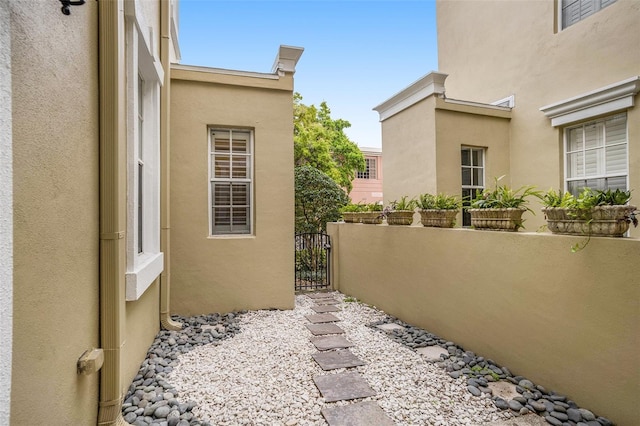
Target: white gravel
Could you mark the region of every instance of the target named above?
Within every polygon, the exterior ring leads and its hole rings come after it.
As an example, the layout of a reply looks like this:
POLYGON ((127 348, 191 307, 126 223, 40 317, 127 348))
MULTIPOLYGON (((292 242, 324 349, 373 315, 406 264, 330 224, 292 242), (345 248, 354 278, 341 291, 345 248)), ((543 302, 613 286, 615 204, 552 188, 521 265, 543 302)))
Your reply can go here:
MULTIPOLYGON (((241 316, 241 332, 232 338, 213 345, 199 347, 179 357, 180 362, 167 378, 180 391, 180 400, 194 400, 197 405, 192 412, 195 416, 216 425, 326 425, 320 410, 326 406, 350 404, 354 401, 325 403, 313 381, 314 375, 342 373, 345 369, 324 372, 310 356, 317 351, 310 341, 311 334, 304 325, 308 323, 304 316, 316 313, 309 308, 315 304, 307 296, 296 296, 296 308, 291 311, 253 311, 241 316)), ((349 370, 359 372, 376 392, 376 396, 362 399, 376 401, 389 417, 399 425, 476 425, 509 418, 509 414, 498 410, 487 397, 474 397, 468 392, 463 378, 454 380, 442 369, 426 361, 414 351, 386 337, 384 333, 367 327, 369 323, 383 319, 384 313, 359 303, 344 302, 338 305, 343 311, 335 313, 341 320, 338 325, 346 331, 345 337, 356 345, 350 350, 367 364, 349 370)), ((334 291, 334 297, 342 300, 344 296, 334 291)))

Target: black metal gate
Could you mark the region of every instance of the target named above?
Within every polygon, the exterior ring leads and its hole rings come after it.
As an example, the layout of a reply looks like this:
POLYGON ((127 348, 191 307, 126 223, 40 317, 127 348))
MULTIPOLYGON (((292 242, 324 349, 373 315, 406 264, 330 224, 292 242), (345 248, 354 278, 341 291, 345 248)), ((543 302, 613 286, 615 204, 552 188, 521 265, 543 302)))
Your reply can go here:
POLYGON ((330 287, 330 253, 331 249, 330 236, 324 233, 301 233, 295 235, 295 291, 308 290, 326 289, 330 287))

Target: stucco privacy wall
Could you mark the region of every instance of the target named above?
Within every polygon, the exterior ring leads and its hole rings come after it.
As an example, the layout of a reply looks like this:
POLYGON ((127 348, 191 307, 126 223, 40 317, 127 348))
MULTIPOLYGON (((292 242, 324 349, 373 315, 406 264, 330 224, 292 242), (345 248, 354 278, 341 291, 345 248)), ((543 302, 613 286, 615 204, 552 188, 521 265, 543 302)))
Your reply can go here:
MULTIPOLYGON (((640 39, 640 1, 619 0, 591 16, 563 30, 556 29, 558 2, 530 0, 514 2, 492 1, 470 2, 437 1, 438 49, 439 70, 449 73, 446 96, 490 103, 515 93, 515 107, 512 112, 511 131, 511 162, 512 182, 514 186, 533 184, 543 189, 563 187, 562 129, 552 127, 550 121, 539 109, 544 106, 585 93, 640 74, 640 51, 637 46, 640 39)), ((640 187, 640 112, 637 106, 628 110, 629 164, 629 187, 634 189, 635 203, 639 204, 637 192, 640 187)), ((542 214, 530 220, 532 228, 543 223, 542 214)), ((634 230, 631 235, 640 236, 640 230, 634 230)))
POLYGON ((291 309, 294 303, 293 266, 293 135, 292 100, 293 80, 291 75, 275 76, 176 66, 172 70, 171 101, 171 136, 172 146, 170 170, 171 176, 171 306, 173 312, 186 315, 249 309, 270 308, 291 309), (208 131, 209 127, 253 129, 254 133, 254 236, 209 237, 208 176, 208 131))
POLYGON ((98 325, 99 312, 98 305, 98 108, 97 41, 97 2, 89 2, 69 16, 61 14, 59 2, 27 2, 14 0, 8 2, 11 11, 12 97, 13 101, 14 241, 14 309, 11 411, 11 424, 63 424, 86 425, 94 424, 97 416, 98 375, 77 375, 76 361, 86 349, 99 346, 98 325), (34 394, 51 396, 49 403, 34 403, 34 394))
POLYGON ((567 395, 578 403, 623 425, 635 425, 640 415, 637 398, 640 392, 638 354, 640 338, 637 332, 640 321, 640 289, 636 280, 640 274, 640 239, 593 238, 585 250, 574 254, 568 248, 582 238, 531 233, 509 233, 474 230, 351 224, 328 224, 328 230, 333 239, 334 286, 344 293, 355 297, 407 322, 421 327, 508 367, 515 374, 524 376, 545 387, 567 395))
POLYGON ((2 320, 0 324, 0 424, 9 424, 11 384, 12 338, 13 314, 12 310, 13 274, 13 216, 12 189, 13 185, 12 172, 11 83, 10 15, 9 7, 7 2, 0 2, 0 316, 2 320))

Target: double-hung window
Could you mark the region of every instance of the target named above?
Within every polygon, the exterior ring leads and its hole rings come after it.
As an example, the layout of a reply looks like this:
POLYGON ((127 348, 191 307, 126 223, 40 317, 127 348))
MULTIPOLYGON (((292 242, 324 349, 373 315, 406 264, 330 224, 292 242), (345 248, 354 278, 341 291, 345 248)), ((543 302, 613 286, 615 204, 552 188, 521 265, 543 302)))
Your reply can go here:
POLYGON ((252 150, 253 140, 253 134, 250 130, 234 129, 210 129, 209 150, 210 164, 209 168, 210 194, 210 234, 215 236, 219 235, 252 234, 253 165, 252 150))
POLYGON ((561 19, 562 29, 566 28, 578 22, 608 6, 617 0, 562 0, 561 5, 561 19))
POLYGON ((566 190, 576 195, 585 187, 596 189, 616 189, 627 190, 628 168, 627 117, 626 113, 621 113, 575 126, 565 128, 565 172, 566 190))
MULTIPOLYGON (((477 191, 482 191, 484 188, 484 170, 485 172, 484 148, 461 147, 461 152, 462 193, 463 206, 468 207, 475 196, 477 191)), ((463 226, 471 226, 471 218, 469 213, 463 208, 463 226)))
POLYGON ((370 158, 365 158, 365 162, 366 166, 364 171, 358 171, 356 175, 357 179, 377 179, 377 158, 369 157, 370 158))

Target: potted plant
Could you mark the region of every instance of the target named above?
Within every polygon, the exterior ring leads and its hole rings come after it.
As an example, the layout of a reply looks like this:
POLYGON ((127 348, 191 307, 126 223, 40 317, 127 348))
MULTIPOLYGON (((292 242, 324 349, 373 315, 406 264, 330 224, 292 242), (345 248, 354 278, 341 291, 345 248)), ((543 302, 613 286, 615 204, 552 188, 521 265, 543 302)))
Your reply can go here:
POLYGON ((361 215, 361 222, 367 224, 381 224, 383 220, 383 206, 378 203, 371 203, 366 205, 366 209, 361 215))
POLYGON ((594 236, 622 237, 632 223, 637 226, 638 221, 635 215, 636 207, 628 204, 631 197, 631 191, 611 190, 593 190, 585 187, 577 197, 567 192, 550 190, 542 196, 543 206, 542 210, 547 220, 547 227, 552 233, 559 234, 594 236))
POLYGON ((344 222, 349 223, 360 223, 361 219, 361 215, 366 209, 366 205, 359 203, 358 204, 348 203, 346 206, 342 207, 341 211, 344 222))
POLYGON ((404 196, 397 200, 393 201, 384 209, 383 214, 386 218, 389 225, 411 225, 413 221, 413 214, 418 202, 413 198, 409 199, 408 196, 404 196))
POLYGON ((506 185, 499 186, 498 183, 504 176, 495 179, 495 187, 492 189, 486 189, 477 193, 476 197, 472 200, 468 211, 471 216, 471 226, 476 229, 510 231, 514 232, 523 227, 522 214, 526 211, 534 212, 527 206, 529 197, 533 196, 539 198, 541 196, 540 192, 535 190, 533 186, 523 186, 515 190, 511 189, 506 185))
POLYGON ((426 227, 435 227, 452 228, 456 222, 456 217, 462 204, 460 200, 454 196, 450 196, 445 194, 440 194, 434 195, 426 193, 419 196, 416 204, 420 208, 421 220, 422 225, 426 227))

